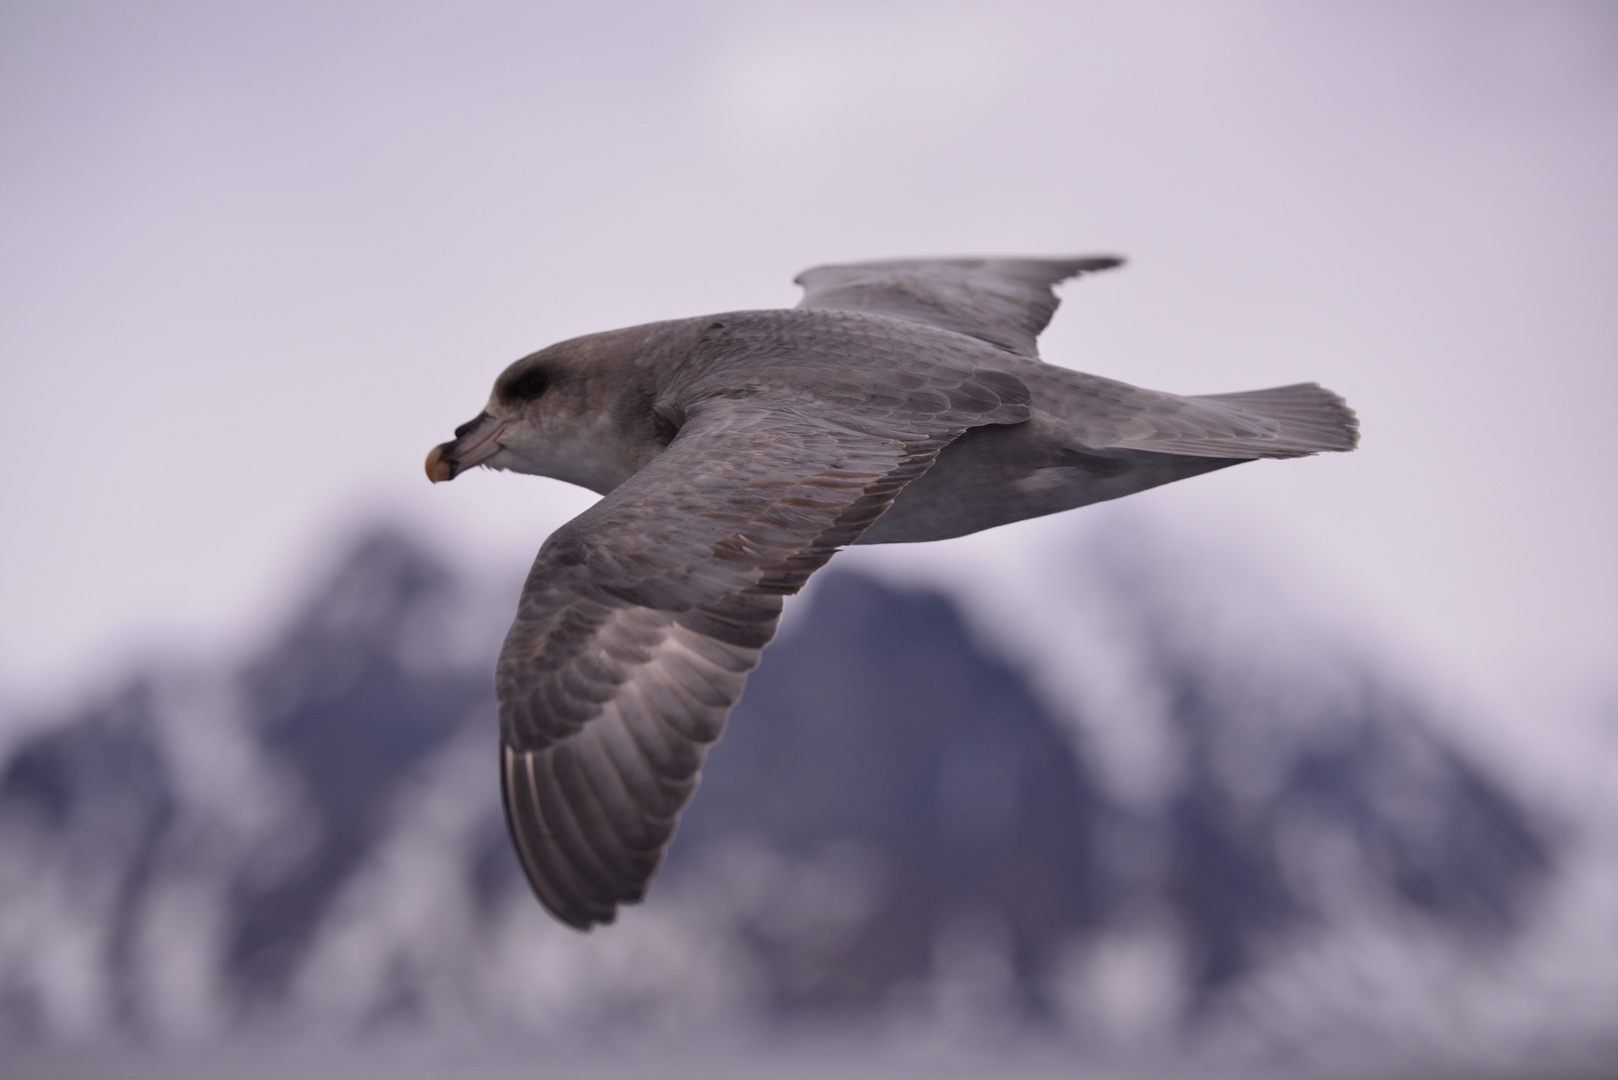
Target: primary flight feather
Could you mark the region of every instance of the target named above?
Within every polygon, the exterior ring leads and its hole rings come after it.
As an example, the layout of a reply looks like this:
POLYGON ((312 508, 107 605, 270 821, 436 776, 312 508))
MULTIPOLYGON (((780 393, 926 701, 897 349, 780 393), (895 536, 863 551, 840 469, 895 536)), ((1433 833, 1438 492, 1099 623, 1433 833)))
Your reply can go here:
POLYGON ((504 806, 519 860, 539 900, 559 919, 579 929, 613 921, 618 905, 641 900, 698 781, 701 764, 777 625, 783 602, 843 545, 941 539, 1097 502, 1245 461, 1353 449, 1358 436, 1354 414, 1338 396, 1314 384, 1221 395, 1180 397, 1044 364, 1034 343, 1058 306, 1053 284, 1122 260, 1088 259, 938 259, 825 266, 797 277, 807 294, 796 309, 737 312, 628 328, 561 342, 515 362, 498 377, 485 411, 428 455, 427 473, 436 483, 476 465, 556 477, 606 496, 545 541, 530 572, 497 665, 504 806))

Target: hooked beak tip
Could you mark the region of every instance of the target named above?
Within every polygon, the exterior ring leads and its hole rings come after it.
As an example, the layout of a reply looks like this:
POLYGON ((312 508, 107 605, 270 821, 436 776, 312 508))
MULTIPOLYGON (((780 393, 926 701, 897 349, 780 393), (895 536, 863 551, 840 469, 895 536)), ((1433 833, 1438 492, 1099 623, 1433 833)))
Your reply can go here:
POLYGON ((427 456, 425 466, 426 475, 432 484, 453 479, 455 475, 455 470, 452 463, 445 459, 445 449, 449 444, 440 444, 432 449, 427 456))
POLYGON ((474 466, 485 462, 504 449, 498 440, 508 423, 495 417, 486 411, 473 420, 456 428, 456 438, 433 448, 426 459, 425 472, 432 483, 451 480, 474 466))

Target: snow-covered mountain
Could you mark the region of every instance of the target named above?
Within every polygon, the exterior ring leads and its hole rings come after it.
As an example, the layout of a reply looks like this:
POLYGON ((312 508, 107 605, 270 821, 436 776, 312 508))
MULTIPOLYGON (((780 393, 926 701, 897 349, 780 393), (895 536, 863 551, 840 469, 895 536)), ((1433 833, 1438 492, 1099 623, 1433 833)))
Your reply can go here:
POLYGON ((1062 676, 1085 687, 1127 671, 1151 715, 1151 790, 1131 793, 1097 734, 1141 718, 1097 715, 1119 691, 1061 693, 1062 680, 1024 670, 947 596, 829 570, 749 683, 647 903, 587 937, 551 922, 521 882, 499 813, 491 669, 508 612, 401 532, 369 534, 274 641, 241 666, 136 672, 119 691, 31 729, 0 765, 0 1029, 11 1042, 133 1034, 168 1040, 301 1025, 343 1034, 393 1025, 578 1040, 605 1031, 817 1025, 992 1032, 1034 1027, 1085 1046, 1204 1044, 1378 1051, 1420 1059, 1505 1061, 1555 1048, 1580 1060, 1600 1060, 1618 1032, 1618 880, 1574 822, 1529 807, 1388 675, 1276 613, 1239 633, 1212 616, 1218 593, 1157 588, 1150 558, 1096 560, 1082 618, 1104 621, 1108 651, 1062 676))

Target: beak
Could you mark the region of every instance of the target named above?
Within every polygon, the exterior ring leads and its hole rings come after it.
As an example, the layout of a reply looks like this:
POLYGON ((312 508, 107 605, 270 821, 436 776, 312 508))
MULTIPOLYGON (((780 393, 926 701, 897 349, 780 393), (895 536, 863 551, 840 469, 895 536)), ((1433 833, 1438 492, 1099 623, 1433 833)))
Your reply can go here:
POLYGON ((450 480, 493 455, 501 448, 497 440, 508 424, 485 411, 473 420, 456 429, 456 438, 433 448, 426 459, 426 474, 433 483, 450 480))

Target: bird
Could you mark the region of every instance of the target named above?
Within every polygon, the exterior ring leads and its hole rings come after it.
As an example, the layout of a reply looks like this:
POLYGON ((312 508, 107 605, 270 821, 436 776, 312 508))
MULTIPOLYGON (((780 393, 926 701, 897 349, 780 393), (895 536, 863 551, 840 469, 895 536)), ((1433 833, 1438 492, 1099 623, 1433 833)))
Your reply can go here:
POLYGON ((784 601, 845 545, 935 541, 1095 503, 1249 461, 1354 449, 1358 420, 1342 398, 1312 382, 1247 392, 1181 397, 1043 362, 1035 342, 1058 308, 1055 284, 1122 265, 1118 256, 1070 258, 941 258, 816 266, 795 278, 805 292, 797 308, 741 311, 647 324, 564 340, 514 362, 497 377, 484 410, 429 453, 425 472, 437 484, 478 466, 551 477, 596 491, 603 497, 544 540, 527 578, 495 668, 503 805, 518 860, 538 900, 561 922, 581 931, 614 921, 620 906, 642 901, 700 779, 701 766, 778 625, 784 601))

